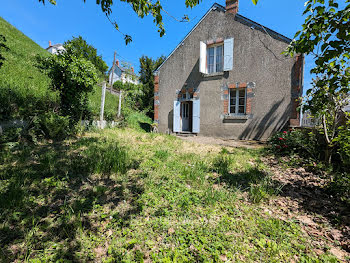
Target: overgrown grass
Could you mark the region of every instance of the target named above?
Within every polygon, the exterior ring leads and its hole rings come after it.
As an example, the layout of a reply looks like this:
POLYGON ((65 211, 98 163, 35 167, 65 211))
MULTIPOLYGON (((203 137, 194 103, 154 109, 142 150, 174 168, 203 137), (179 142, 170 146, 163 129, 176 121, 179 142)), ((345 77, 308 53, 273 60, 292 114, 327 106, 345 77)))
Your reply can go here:
MULTIPOLYGON (((39 70, 36 66, 36 56, 51 56, 48 52, 42 48, 21 32, 0 17, 0 35, 4 36, 6 40, 5 44, 8 48, 1 51, 5 58, 3 65, 0 69, 0 121, 15 119, 27 119, 33 116, 42 114, 43 112, 47 112, 57 107, 57 103, 58 97, 57 93, 49 89, 50 80, 47 75, 39 70)), ((106 92, 105 115, 107 120, 115 119, 117 115, 118 105, 118 97, 106 92)), ((101 86, 96 86, 95 91, 89 95, 90 108, 95 119, 99 117, 101 101, 101 86)))
POLYGON ((261 150, 231 149, 222 150, 218 147, 193 144, 179 140, 171 136, 145 133, 130 129, 121 129, 88 134, 81 138, 58 144, 46 143, 35 146, 13 145, 2 151, 0 171, 0 261, 10 262, 15 260, 37 262, 65 261, 128 262, 288 262, 294 261, 307 262, 336 262, 335 258, 327 252, 317 256, 313 251, 313 244, 296 223, 277 219, 266 212, 260 202, 272 197, 276 189, 269 181, 269 175, 264 166, 259 160, 262 154, 261 150))
POLYGON ((50 54, 0 17, 0 34, 4 36, 6 40, 5 44, 8 49, 1 51, 5 58, 4 64, 0 69, 0 98, 1 102, 0 113, 0 120, 15 118, 28 115, 28 111, 34 112, 40 109, 44 109, 56 101, 57 97, 55 93, 48 90, 49 78, 35 67, 35 59, 36 55, 47 56, 50 54))
MULTIPOLYGON (((104 118, 109 121, 114 120, 116 119, 118 111, 118 105, 119 97, 111 94, 110 92, 106 91, 105 102, 104 118)), ((92 113, 95 118, 99 117, 101 104, 101 99, 102 89, 100 86, 96 86, 94 90, 89 96, 89 102, 92 113)))

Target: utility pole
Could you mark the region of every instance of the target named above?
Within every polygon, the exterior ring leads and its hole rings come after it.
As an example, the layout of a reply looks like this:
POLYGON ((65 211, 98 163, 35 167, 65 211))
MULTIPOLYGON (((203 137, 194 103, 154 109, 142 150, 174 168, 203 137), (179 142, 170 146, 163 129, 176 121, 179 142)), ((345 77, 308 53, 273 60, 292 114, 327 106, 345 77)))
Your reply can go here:
POLYGON ((101 127, 103 126, 102 122, 104 121, 104 108, 105 102, 106 86, 106 82, 103 82, 102 89, 101 104, 100 117, 101 127))
POLYGON ((116 60, 116 50, 114 53, 113 67, 112 65, 112 72, 110 84, 110 90, 112 94, 113 83, 114 77, 115 66, 116 60))

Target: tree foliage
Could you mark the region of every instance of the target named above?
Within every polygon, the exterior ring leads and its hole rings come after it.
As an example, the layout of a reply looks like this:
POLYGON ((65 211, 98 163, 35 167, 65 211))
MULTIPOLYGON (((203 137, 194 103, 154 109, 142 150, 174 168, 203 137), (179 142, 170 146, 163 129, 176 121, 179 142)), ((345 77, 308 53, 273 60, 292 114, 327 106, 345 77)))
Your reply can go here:
POLYGON ((306 8, 304 12, 307 16, 302 29, 296 33, 295 38, 288 49, 289 54, 300 53, 312 55, 315 61, 315 67, 310 71, 317 76, 313 81, 312 88, 307 91, 307 95, 304 99, 305 109, 310 111, 313 115, 322 119, 324 134, 327 145, 327 150, 326 158, 329 163, 332 150, 337 134, 337 128, 339 127, 343 108, 348 101, 350 89, 350 4, 350 0, 346 0, 345 8, 340 8, 337 0, 308 0, 305 4, 306 8))
POLYGON ((163 56, 160 57, 155 60, 147 56, 142 56, 140 59, 140 81, 143 85, 144 99, 143 97, 142 107, 148 111, 148 116, 153 117, 154 92, 154 77, 153 72, 163 63, 166 58, 163 56))
POLYGON ((89 113, 88 106, 88 93, 92 92, 98 80, 95 66, 88 60, 82 57, 77 56, 74 50, 73 44, 66 44, 67 51, 59 53, 60 54, 44 58, 39 58, 39 66, 42 70, 46 71, 51 80, 51 89, 59 92, 60 102, 60 106, 59 110, 62 115, 69 116, 72 122, 73 123, 84 117, 89 113))
POLYGON ((103 60, 101 55, 97 55, 97 49, 95 48, 91 45, 87 43, 88 42, 81 37, 83 36, 79 36, 77 37, 73 37, 73 39, 69 40, 64 43, 64 46, 67 51, 68 52, 75 55, 77 57, 82 57, 90 61, 96 68, 99 72, 101 74, 105 75, 107 70, 108 70, 108 67, 104 60, 103 60))
MULTIPOLYGON (((144 18, 146 16, 151 15, 161 37, 165 35, 165 29, 163 21, 163 13, 170 14, 164 10, 160 0, 157 1, 147 0, 96 0, 96 4, 100 6, 103 13, 104 13, 115 28, 124 35, 124 39, 127 44, 131 42, 132 38, 130 35, 122 33, 119 28, 118 23, 110 18, 112 14, 112 7, 115 3, 119 1, 128 3, 133 10, 140 18, 144 18)), ((199 4, 203 0, 185 0, 185 6, 188 8, 192 8, 199 4)), ((48 2, 56 6, 56 0, 37 0, 43 3, 48 2)), ((178 21, 182 22, 189 21, 188 15, 184 15, 182 19, 178 21)), ((259 0, 251 0, 256 5, 259 0)), ((83 1, 86 2, 86 0, 83 1)))

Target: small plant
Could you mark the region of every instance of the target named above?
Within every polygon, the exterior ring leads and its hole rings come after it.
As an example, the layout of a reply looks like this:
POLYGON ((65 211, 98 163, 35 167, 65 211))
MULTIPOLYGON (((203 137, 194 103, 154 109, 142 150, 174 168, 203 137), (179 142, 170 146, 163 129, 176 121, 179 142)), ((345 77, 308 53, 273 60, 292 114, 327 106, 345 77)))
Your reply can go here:
MULTIPOLYGON (((221 153, 214 159, 213 164, 213 170, 219 174, 224 176, 229 174, 230 172, 230 166, 232 162, 232 160, 229 155, 225 154, 226 153, 221 153)), ((224 152, 227 151, 226 149, 222 151, 224 152)))
POLYGON ((56 113, 47 113, 42 115, 41 114, 39 121, 40 128, 44 135, 47 139, 61 140, 65 139, 70 135, 73 130, 70 126, 69 123, 70 122, 69 117, 65 116, 61 116, 56 113))
POLYGON ((154 157, 163 161, 167 159, 169 156, 169 154, 167 150, 159 150, 155 152, 154 157))

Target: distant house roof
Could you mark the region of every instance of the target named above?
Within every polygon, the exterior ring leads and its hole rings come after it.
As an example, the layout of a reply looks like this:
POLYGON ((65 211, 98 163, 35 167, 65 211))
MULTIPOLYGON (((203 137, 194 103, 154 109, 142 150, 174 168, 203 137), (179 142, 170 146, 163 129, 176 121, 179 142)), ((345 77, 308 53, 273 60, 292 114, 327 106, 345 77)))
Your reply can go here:
POLYGON ((58 48, 63 47, 63 44, 54 44, 56 45, 52 45, 45 49, 47 50, 53 47, 58 48))
MULTIPOLYGON (((132 66, 131 73, 129 69, 124 68, 120 66, 119 61, 120 60, 117 60, 115 66, 120 69, 122 73, 124 72, 131 75, 137 76, 134 71, 134 69, 132 66)), ((113 68, 113 66, 109 69, 108 74, 110 74, 113 68)))
MULTIPOLYGON (((237 21, 252 27, 257 30, 259 30, 275 38, 288 44, 293 40, 275 31, 243 16, 239 14, 236 14, 237 21)), ((226 8, 218 3, 214 3, 212 6, 206 13, 199 21, 183 39, 169 55, 164 61, 154 72, 156 74, 159 70, 164 64, 181 45, 206 17, 212 11, 219 9, 224 12, 226 12, 226 8)))
POLYGON ((49 46, 45 49, 48 50, 51 48, 61 49, 59 48, 64 49, 63 44, 60 43, 52 45, 52 43, 53 42, 49 41, 49 46))

